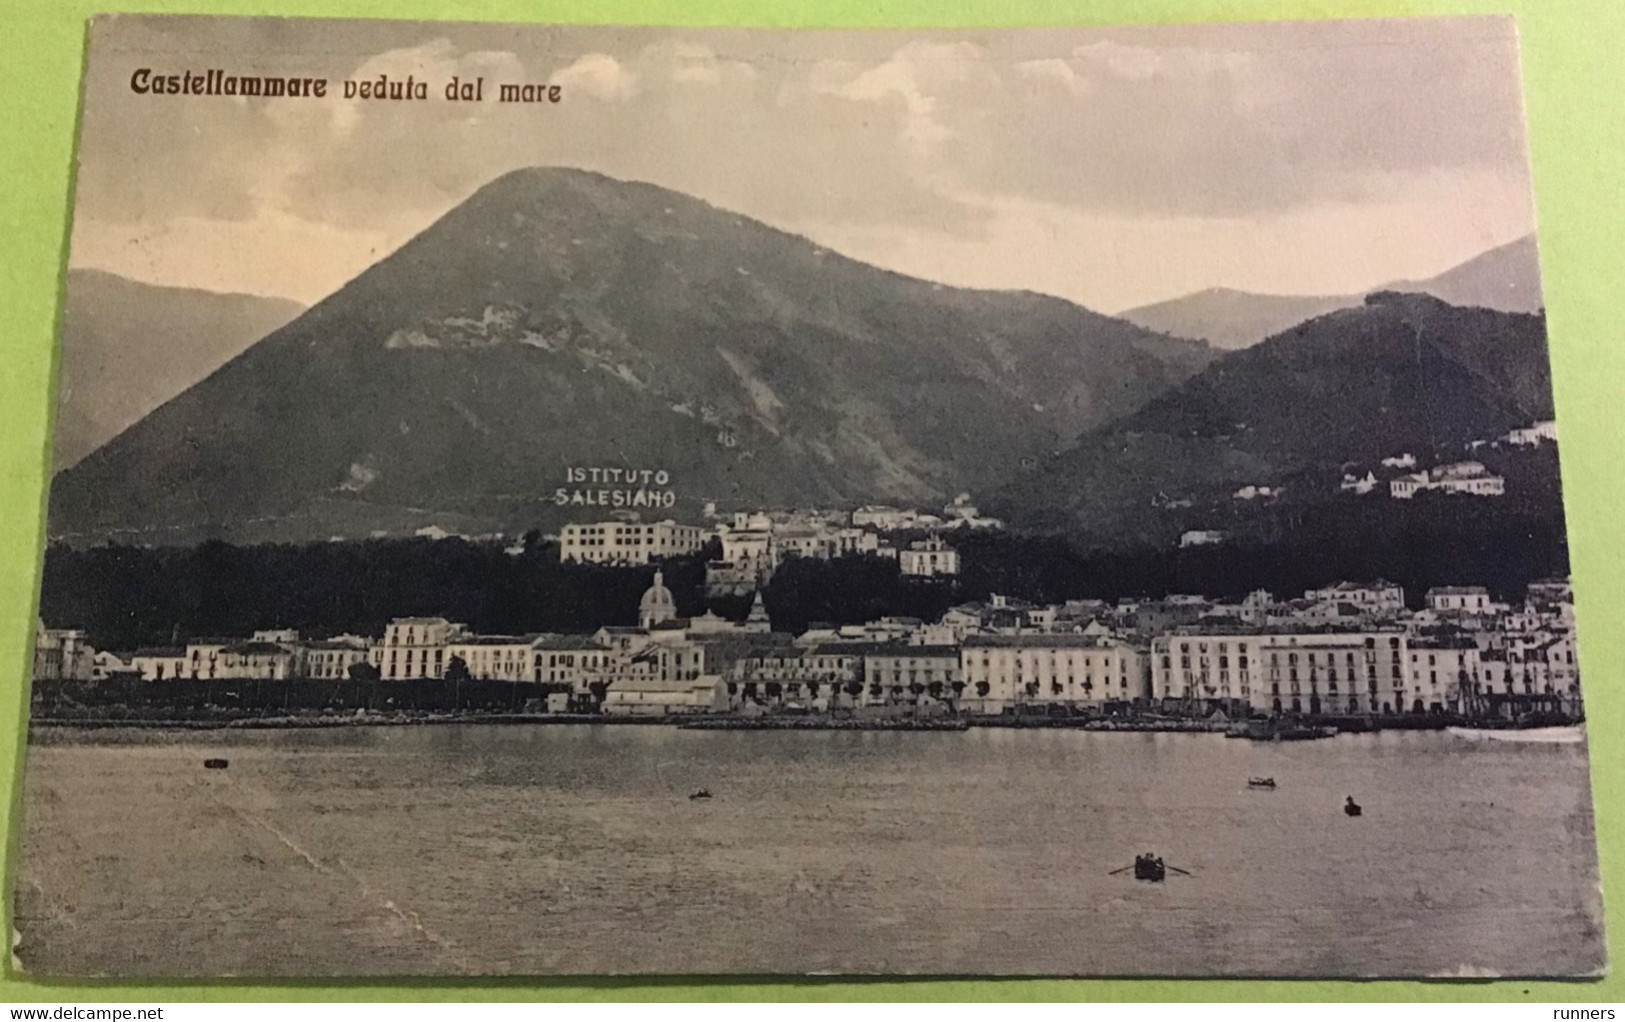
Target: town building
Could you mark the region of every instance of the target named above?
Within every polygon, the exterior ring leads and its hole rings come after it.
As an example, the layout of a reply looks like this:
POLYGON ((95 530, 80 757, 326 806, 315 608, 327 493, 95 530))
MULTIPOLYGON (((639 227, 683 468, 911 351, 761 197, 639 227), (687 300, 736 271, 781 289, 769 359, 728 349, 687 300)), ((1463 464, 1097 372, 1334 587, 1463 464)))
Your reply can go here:
POLYGON ((1347 473, 1343 475, 1339 485, 1339 491, 1359 495, 1363 495, 1374 491, 1379 483, 1375 474, 1368 470, 1362 477, 1347 473))
POLYGON ((447 660, 448 670, 452 660, 461 661, 471 679, 516 682, 534 681, 535 642, 541 636, 533 634, 520 636, 461 636, 447 645, 447 660))
POLYGON ((929 646, 883 645, 870 648, 863 657, 864 691, 868 702, 913 702, 926 695, 935 700, 952 702, 958 699, 963 689, 960 651, 957 646, 929 646))
POLYGON ((663 583, 663 572, 657 570, 654 574, 653 582, 640 599, 639 612, 639 627, 647 631, 656 625, 676 618, 676 605, 674 595, 663 583))
POLYGON ((1492 613, 1495 609, 1487 588, 1479 586, 1442 586, 1429 589, 1425 597, 1425 604, 1428 609, 1441 614, 1461 614, 1472 615, 1492 613))
POLYGON ((395 618, 386 627, 383 641, 369 649, 369 660, 383 680, 404 680, 443 677, 448 659, 446 648, 450 642, 466 633, 466 626, 451 622, 442 617, 395 618))
POLYGON ((1557 442, 1557 433, 1555 420, 1536 421, 1530 426, 1512 430, 1501 439, 1515 446, 1534 446, 1546 442, 1557 442))
POLYGON ((1412 499, 1420 492, 1435 491, 1447 494, 1493 497, 1505 495, 1505 481, 1503 477, 1490 473, 1482 463, 1474 461, 1464 461, 1437 467, 1427 472, 1411 473, 1399 476, 1390 481, 1390 495, 1397 499, 1412 499))
POLYGON ((1179 545, 1182 548, 1221 544, 1226 540, 1226 532, 1219 530, 1188 530, 1181 535, 1179 545))
POLYGON ((1251 712, 1329 714, 1391 712, 1405 697, 1407 637, 1403 632, 1384 630, 1316 631, 1288 632, 1237 630, 1231 633, 1199 631, 1158 636, 1151 643, 1153 696, 1166 707, 1235 709, 1243 705, 1251 712))
POLYGON ((960 556, 958 552, 944 543, 940 537, 934 535, 925 539, 911 543, 908 548, 898 552, 900 573, 906 576, 926 578, 948 577, 957 576, 960 571, 960 556))
POLYGON ((132 655, 128 654, 108 651, 97 651, 93 658, 92 680, 100 681, 140 674, 132 662, 132 655))
POLYGON ((564 525, 559 536, 561 561, 630 566, 643 565, 665 559, 690 555, 699 551, 706 541, 706 532, 700 528, 666 520, 661 522, 612 521, 564 525))
POLYGON ((1408 694, 1405 709, 1411 712, 1461 712, 1480 674, 1480 646, 1471 636, 1458 634, 1412 636, 1409 642, 1408 694))
POLYGON ((89 645, 85 631, 74 629, 47 629, 42 621, 38 621, 33 658, 32 677, 37 680, 89 680, 93 679, 95 651, 89 645))
POLYGON ((188 676, 187 651, 183 648, 173 647, 138 648, 131 656, 130 665, 145 681, 185 680, 188 676))
POLYGON ((965 685, 961 703, 974 712, 997 714, 1025 706, 1099 709, 1110 703, 1130 703, 1145 696, 1145 657, 1126 643, 1073 634, 1028 634, 1020 635, 975 635, 967 637, 960 648, 961 662, 960 675, 965 685))
POLYGON ((327 640, 309 640, 302 644, 303 673, 305 677, 320 680, 341 680, 350 677, 351 668, 368 662, 368 646, 367 639, 346 635, 327 640))
POLYGON ((298 659, 294 650, 283 644, 250 640, 228 646, 221 652, 218 677, 226 679, 250 679, 285 680, 296 676, 298 659))
POLYGON ((1305 599, 1323 602, 1345 602, 1353 604, 1362 611, 1374 615, 1392 615, 1402 613, 1405 608, 1404 590, 1400 585, 1382 580, 1367 583, 1340 582, 1330 586, 1304 592, 1305 599))

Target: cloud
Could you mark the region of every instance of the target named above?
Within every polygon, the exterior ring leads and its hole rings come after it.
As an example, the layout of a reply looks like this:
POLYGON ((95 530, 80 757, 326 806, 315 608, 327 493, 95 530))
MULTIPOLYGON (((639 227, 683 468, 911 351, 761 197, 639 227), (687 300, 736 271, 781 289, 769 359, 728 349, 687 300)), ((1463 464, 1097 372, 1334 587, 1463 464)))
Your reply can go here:
MULTIPOLYGON (((177 275, 176 282, 317 298, 502 173, 532 164, 574 166, 675 188, 895 268, 1011 287, 1018 269, 1039 288, 1110 303, 1149 286, 1130 266, 1165 266, 1170 283, 1240 265, 1206 255, 1226 236, 1257 265, 1275 266, 1252 241, 1263 227, 1313 230, 1337 209, 1339 238, 1357 237, 1356 220, 1432 254, 1424 229, 1463 247, 1475 229, 1504 241, 1531 228, 1515 38, 1504 20, 1464 19, 977 33, 756 33, 741 31, 216 19, 116 19, 116 45, 97 35, 87 78, 74 259, 90 252, 106 268, 177 275), (178 66, 231 66, 245 72, 429 79, 486 77, 488 102, 233 103, 214 99, 133 97, 126 85, 131 68, 160 59, 178 66), (501 79, 563 85, 560 104, 490 103, 489 86, 501 79), (275 256, 274 245, 319 246, 321 255, 293 261, 275 256), (1167 224, 1207 224, 1208 229, 1170 233, 1167 224), (195 253, 166 254, 181 238, 195 253), (1091 245, 1112 258, 1085 258, 1091 245)), ((1313 237, 1290 245, 1306 287, 1337 255, 1310 259, 1313 237)), ((1360 248, 1403 262, 1397 247, 1360 248)))
POLYGON ((599 52, 582 57, 567 67, 554 73, 550 83, 561 85, 573 95, 579 92, 598 99, 610 101, 630 99, 637 91, 637 77, 614 57, 599 52))

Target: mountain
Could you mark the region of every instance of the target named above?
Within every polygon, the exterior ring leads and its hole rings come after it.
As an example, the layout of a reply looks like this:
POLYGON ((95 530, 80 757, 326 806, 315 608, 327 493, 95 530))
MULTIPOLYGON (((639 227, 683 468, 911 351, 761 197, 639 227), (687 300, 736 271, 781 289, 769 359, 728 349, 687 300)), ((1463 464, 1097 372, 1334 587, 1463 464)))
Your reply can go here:
MULTIPOLYGON (((1262 294, 1214 287, 1175 299, 1127 310, 1119 316, 1147 328, 1179 337, 1199 338, 1227 351, 1246 348, 1309 318, 1360 305, 1368 292, 1345 295, 1311 296, 1262 294)), ((1371 290, 1428 294, 1455 305, 1481 307, 1513 312, 1537 312, 1543 307, 1536 238, 1531 234, 1483 253, 1430 279, 1387 283, 1371 290)))
POLYGON ((956 289, 867 266, 795 236, 670 190, 574 170, 533 167, 492 181, 400 249, 58 477, 49 509, 54 536, 124 535, 158 543, 214 536, 308 539, 434 522, 465 531, 606 518, 604 507, 555 507, 550 497, 606 488, 568 482, 567 469, 599 466, 666 472, 681 504, 659 513, 693 520, 701 504, 773 506, 900 500, 925 503, 983 488, 1088 430, 1133 411, 1207 365, 1213 351, 1037 294, 956 289))
POLYGON ((1333 311, 1216 361, 1207 369, 1126 417, 1081 437, 1078 444, 1045 460, 984 505, 1024 527, 1086 535, 1111 543, 1128 539, 1168 542, 1184 528, 1215 527, 1212 509, 1236 506, 1229 496, 1244 485, 1285 486, 1298 500, 1334 493, 1342 464, 1374 464, 1380 457, 1410 451, 1425 459, 1452 456, 1472 440, 1495 437, 1518 425, 1552 417, 1551 385, 1543 316, 1450 305, 1430 296, 1382 292, 1355 308, 1333 311))
POLYGON ((67 468, 291 319, 304 308, 290 300, 150 285, 98 270, 74 268, 67 276, 61 347, 59 399, 53 455, 55 471, 67 468))
POLYGON ((1422 281, 1393 283, 1384 290, 1427 293, 1454 305, 1490 308, 1504 311, 1533 313, 1541 310, 1544 305, 1539 268, 1538 249, 1535 235, 1531 234, 1483 253, 1436 276, 1422 281))

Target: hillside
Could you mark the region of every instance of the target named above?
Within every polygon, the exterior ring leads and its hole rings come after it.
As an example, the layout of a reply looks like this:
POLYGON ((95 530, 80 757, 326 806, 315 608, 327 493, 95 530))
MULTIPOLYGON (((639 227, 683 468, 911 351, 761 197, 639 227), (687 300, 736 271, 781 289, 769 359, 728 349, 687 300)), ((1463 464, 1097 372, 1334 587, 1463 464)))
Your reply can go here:
MULTIPOLYGON (((1233 350, 1248 347, 1308 319, 1341 309, 1359 307, 1368 291, 1350 294, 1313 296, 1264 294, 1215 287, 1174 299, 1121 312, 1119 316, 1147 328, 1175 336, 1204 339, 1220 349, 1233 350)), ((1424 280, 1389 282, 1369 290, 1428 294, 1454 305, 1533 313, 1543 308, 1535 235, 1529 235, 1483 253, 1436 276, 1424 280)))
MULTIPOLYGON (((674 191, 573 170, 531 169, 497 178, 394 253, 57 478, 49 511, 52 535, 180 542, 206 537, 309 539, 453 519, 464 530, 555 524, 566 514, 549 501, 572 465, 667 470, 682 504, 666 513, 692 519, 703 500, 738 506, 938 500, 960 490, 978 491, 1088 430, 1134 411, 1208 364, 1213 351, 1037 294, 956 289, 883 271, 674 191)), ((571 510, 575 520, 603 517, 602 509, 571 510)))
POLYGON ((1230 505, 1229 495, 1244 485, 1288 486, 1289 505, 1326 499, 1344 462, 1372 463, 1383 456, 1409 450, 1422 457, 1446 457, 1470 440, 1495 437, 1514 426, 1553 416, 1543 317, 1452 306, 1430 297, 1387 292, 1375 295, 1358 308, 1335 311, 1290 329, 1254 347, 1231 354, 1135 413, 1082 437, 1075 447, 1049 458, 986 505, 1023 527, 1067 532, 1111 543, 1131 539, 1168 543, 1184 528, 1210 527, 1203 509, 1230 505), (1166 505, 1190 500, 1192 513, 1166 505))
POLYGON ((54 470, 67 468, 300 313, 302 306, 284 299, 149 285, 98 270, 74 269, 67 275, 61 346, 59 402, 53 454, 54 470))

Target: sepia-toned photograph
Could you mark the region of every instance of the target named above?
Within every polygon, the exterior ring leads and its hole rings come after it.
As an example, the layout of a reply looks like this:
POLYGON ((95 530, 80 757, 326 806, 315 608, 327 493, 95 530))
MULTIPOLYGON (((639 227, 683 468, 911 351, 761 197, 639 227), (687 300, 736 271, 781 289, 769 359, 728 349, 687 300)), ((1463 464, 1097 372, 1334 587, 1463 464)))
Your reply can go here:
POLYGON ((114 15, 90 22, 61 321, 49 501, 12 899, 14 966, 31 976, 80 978, 703 975, 1416 978, 1599 977, 1607 964, 1583 700, 1515 22, 1506 17, 966 31, 699 29, 114 15))

